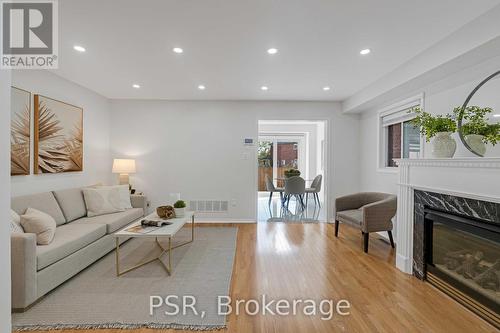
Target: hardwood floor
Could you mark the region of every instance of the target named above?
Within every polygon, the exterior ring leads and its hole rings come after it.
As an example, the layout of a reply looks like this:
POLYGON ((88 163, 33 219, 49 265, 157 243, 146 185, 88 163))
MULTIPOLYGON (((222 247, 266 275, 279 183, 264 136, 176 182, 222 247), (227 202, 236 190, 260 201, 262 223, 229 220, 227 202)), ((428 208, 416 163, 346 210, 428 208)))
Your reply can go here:
MULTIPOLYGON (((389 244, 375 237, 371 240, 368 254, 363 253, 360 232, 341 225, 338 238, 334 238, 334 226, 323 224, 307 224, 259 223, 239 226, 237 250, 232 280, 231 299, 259 299, 263 293, 269 298, 304 299, 320 299, 327 298, 335 300, 346 299, 351 303, 351 314, 347 316, 336 315, 329 321, 320 320, 320 316, 310 317, 302 315, 284 317, 265 315, 252 316, 244 315, 229 315, 228 328, 222 332, 275 332, 279 333, 300 332, 498 332, 494 328, 428 284, 397 270, 394 265, 394 251, 389 244)), ((178 333, 181 331, 140 329, 125 332, 142 333, 178 333)), ((124 330, 99 330, 100 333, 120 333, 124 330)), ((67 330, 59 332, 70 333, 91 332, 79 330, 67 330)))

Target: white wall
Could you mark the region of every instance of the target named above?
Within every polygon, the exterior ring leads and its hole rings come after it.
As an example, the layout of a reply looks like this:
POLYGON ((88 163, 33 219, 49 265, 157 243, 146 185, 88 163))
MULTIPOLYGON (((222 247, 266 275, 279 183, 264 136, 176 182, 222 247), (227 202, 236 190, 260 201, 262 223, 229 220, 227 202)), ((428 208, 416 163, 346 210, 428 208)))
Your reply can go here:
POLYGON ((11 303, 10 248, 10 227, 8 221, 10 221, 10 160, 10 97, 11 75, 10 71, 4 70, 0 70, 0 170, 0 183, 2 187, 0 194, 0 233, 0 296, 0 332, 11 332, 11 318, 10 314, 11 308, 11 303))
POLYGON ((11 85, 30 91, 34 94, 38 93, 49 97, 82 107, 84 115, 84 171, 75 173, 53 174, 47 174, 11 177, 12 184, 11 195, 16 196, 26 194, 93 184, 99 182, 108 183, 111 179, 111 162, 109 145, 110 141, 109 130, 109 100, 89 90, 47 71, 21 70, 13 72, 11 85))
MULTIPOLYGON (((361 190, 368 191, 382 191, 397 194, 397 173, 377 172, 377 142, 378 110, 382 109, 384 105, 379 106, 381 107, 374 108, 362 114, 360 125, 360 154, 361 175, 360 184, 361 190)), ((481 80, 474 80, 467 83, 439 92, 428 94, 428 89, 422 89, 426 93, 425 100, 425 111, 435 114, 442 114, 451 113, 454 107, 462 105, 468 95, 481 80)), ((500 91, 500 79, 497 79, 484 86, 473 99, 471 103, 475 105, 493 107, 496 113, 500 113, 500 101, 498 98, 498 91, 500 91)), ((456 133, 454 137, 457 143, 457 149, 455 157, 473 157, 475 156, 464 147, 456 133)), ((491 157, 500 157, 500 144, 494 147, 488 144, 488 151, 486 156, 491 157)), ((425 148, 425 157, 430 158, 432 157, 431 143, 426 143, 425 148)))
POLYGON ((358 159, 359 123, 357 115, 341 115, 339 103, 291 102, 219 102, 147 101, 118 100, 111 103, 111 144, 113 157, 136 157, 138 172, 130 178, 135 188, 145 192, 155 207, 167 201, 169 193, 180 193, 185 200, 234 200, 235 206, 230 206, 229 213, 211 216, 216 220, 256 220, 257 175, 256 147, 243 147, 243 138, 258 138, 258 120, 328 120, 329 145, 328 156, 330 199, 338 195, 358 191, 358 159))

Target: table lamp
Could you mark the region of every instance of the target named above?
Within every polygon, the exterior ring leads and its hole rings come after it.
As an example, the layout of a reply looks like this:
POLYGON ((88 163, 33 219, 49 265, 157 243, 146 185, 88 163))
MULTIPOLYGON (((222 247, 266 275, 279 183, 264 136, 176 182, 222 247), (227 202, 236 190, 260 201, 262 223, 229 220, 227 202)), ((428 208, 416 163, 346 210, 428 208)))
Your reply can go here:
POLYGON ((129 183, 129 174, 137 172, 136 171, 136 167, 135 160, 131 159, 114 159, 113 163, 112 172, 112 173, 116 173, 119 174, 119 179, 120 185, 128 185, 129 183))

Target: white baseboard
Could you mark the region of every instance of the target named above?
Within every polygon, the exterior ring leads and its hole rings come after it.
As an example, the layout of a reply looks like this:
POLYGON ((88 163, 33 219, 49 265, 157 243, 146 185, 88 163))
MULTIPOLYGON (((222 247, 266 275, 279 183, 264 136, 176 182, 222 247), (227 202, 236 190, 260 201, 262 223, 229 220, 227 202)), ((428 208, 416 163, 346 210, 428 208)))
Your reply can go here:
POLYGON ((412 259, 404 256, 400 254, 397 254, 396 257, 396 267, 403 272, 408 274, 412 274, 412 259))

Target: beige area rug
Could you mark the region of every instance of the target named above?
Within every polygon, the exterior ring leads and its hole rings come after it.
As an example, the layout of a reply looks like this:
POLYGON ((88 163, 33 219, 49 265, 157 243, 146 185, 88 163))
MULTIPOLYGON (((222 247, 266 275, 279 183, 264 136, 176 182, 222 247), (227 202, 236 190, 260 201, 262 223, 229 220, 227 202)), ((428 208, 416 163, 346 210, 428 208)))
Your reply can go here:
MULTIPOLYGON (((226 315, 218 315, 217 296, 228 296, 236 247, 237 227, 202 227, 196 229, 194 242, 173 250, 173 273, 169 277, 159 262, 154 262, 116 278, 114 251, 53 291, 25 313, 15 313, 12 318, 14 330, 31 330, 113 328, 131 329, 136 328, 144 328, 206 330, 218 329, 226 327, 226 315), (163 306, 157 308, 150 314, 150 296, 160 296, 164 298, 170 295, 176 295, 168 300, 182 308, 182 296, 189 296, 185 303, 190 303, 195 297, 197 316, 188 308, 185 314, 181 312, 174 314, 176 308, 163 306)), ((120 254, 123 269, 160 253, 152 240, 133 239, 124 244, 120 254)), ((173 241, 173 245, 188 240, 190 236, 190 229, 182 229, 173 241)), ((160 301, 155 299, 155 305, 160 301)))

